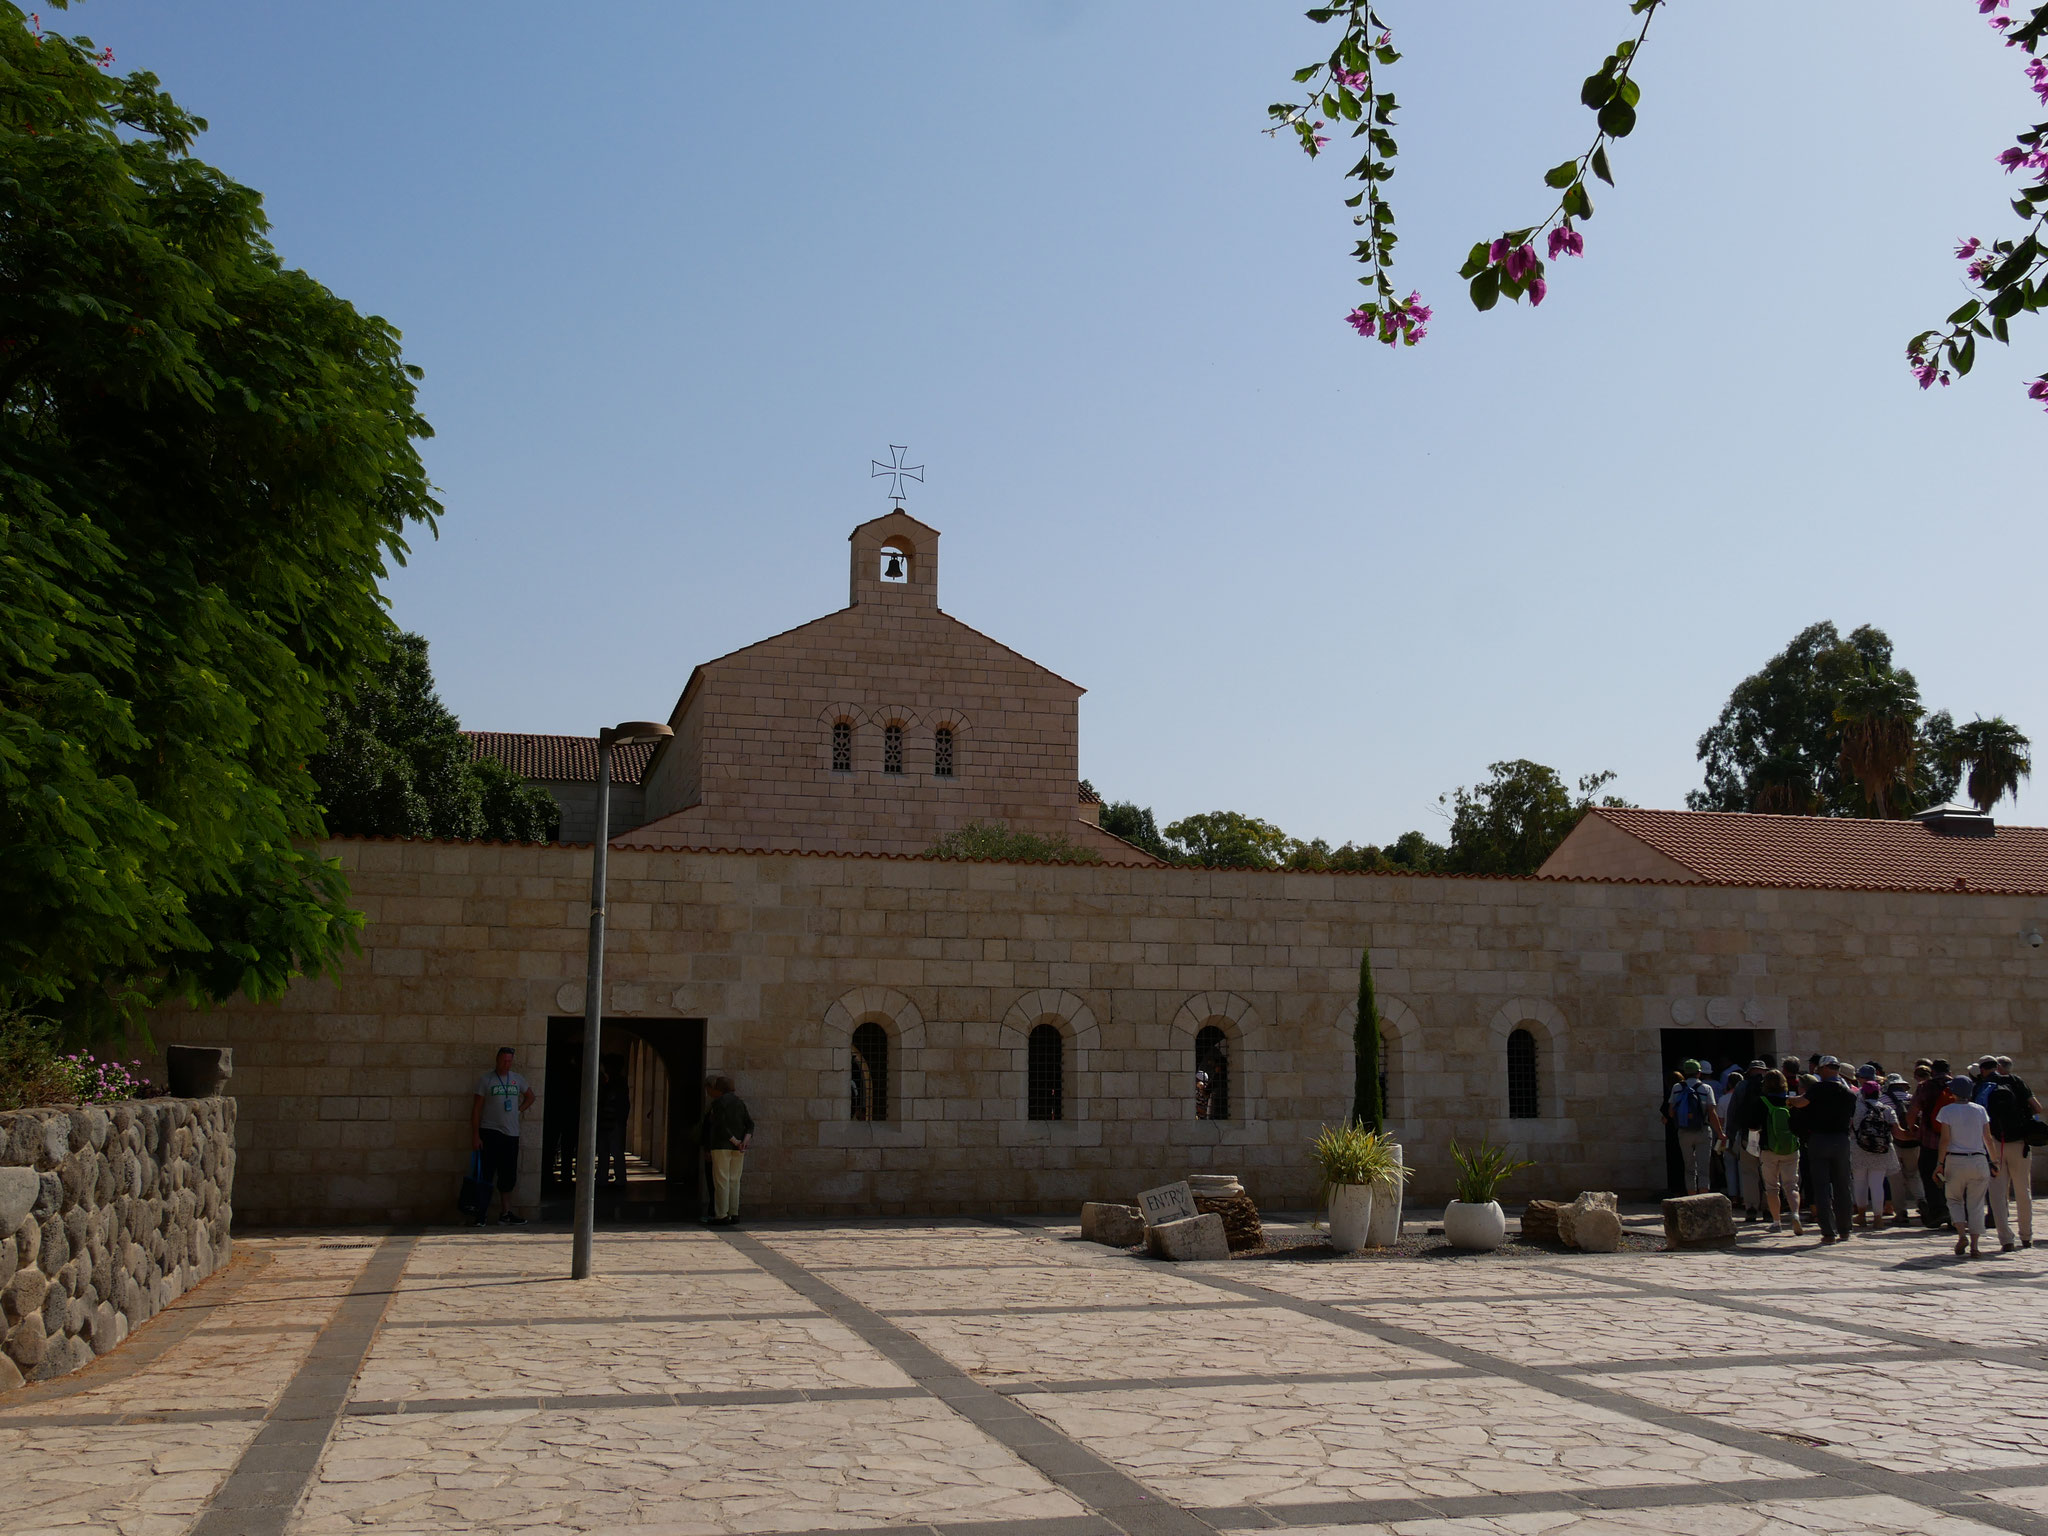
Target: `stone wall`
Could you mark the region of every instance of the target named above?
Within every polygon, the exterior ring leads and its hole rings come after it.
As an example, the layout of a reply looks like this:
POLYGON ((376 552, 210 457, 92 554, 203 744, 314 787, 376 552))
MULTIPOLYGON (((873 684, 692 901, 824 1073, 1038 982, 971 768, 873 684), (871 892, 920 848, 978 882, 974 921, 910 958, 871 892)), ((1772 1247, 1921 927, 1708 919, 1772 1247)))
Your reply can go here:
MULTIPOLYGON (((1755 1029, 1759 1049, 1852 1053, 1903 1068, 1918 1054, 2011 1053, 2037 1085, 2048 1079, 2048 956, 2024 936, 2048 925, 2048 900, 1980 895, 1187 869, 939 863, 912 859, 620 849, 611 855, 607 1014, 705 1021, 708 1067, 733 1073, 761 1128, 744 1177, 749 1214, 1069 1211, 1195 1171, 1237 1172, 1266 1209, 1306 1208, 1314 1189, 1304 1154, 1318 1127, 1347 1114, 1358 953, 1370 945, 1385 1023, 1391 1111, 1425 1202, 1449 1193, 1448 1143, 1490 1139, 1537 1163, 1505 1198, 1607 1189, 1646 1195, 1663 1181, 1661 1031, 1677 1027, 1755 1029), (850 1033, 872 1019, 892 1040, 890 1121, 849 1119, 850 1033), (1065 1119, 1034 1122, 1025 1112, 1026 1039, 1044 1021, 1066 1037, 1065 1119), (1234 1053, 1232 1119, 1197 1120, 1192 1099, 1194 1033, 1214 1023, 1234 1053), (1508 1113, 1505 1046, 1519 1028, 1537 1040, 1540 1100, 1533 1119, 1508 1113)), ((330 843, 369 922, 341 979, 300 981, 280 1003, 153 1020, 157 1039, 233 1046, 241 1112, 241 1217, 260 1223, 449 1221, 467 1153, 469 1097, 496 1044, 514 1042, 538 1091, 519 1200, 537 1199, 548 1018, 582 1013, 589 849, 344 841, 330 843)))
POLYGON ((113 1348, 135 1328, 229 1261, 237 1101, 218 1097, 198 1100, 154 1099, 84 1107, 48 1107, 0 1114, 0 1388, 66 1374, 113 1348))

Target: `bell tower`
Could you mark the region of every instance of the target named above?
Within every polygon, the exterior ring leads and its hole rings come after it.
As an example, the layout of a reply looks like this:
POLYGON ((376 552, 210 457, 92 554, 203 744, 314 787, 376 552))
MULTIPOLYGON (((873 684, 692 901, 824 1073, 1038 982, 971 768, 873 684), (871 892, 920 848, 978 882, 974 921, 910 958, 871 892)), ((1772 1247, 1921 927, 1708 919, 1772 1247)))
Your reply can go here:
POLYGON ((850 535, 851 557, 850 604, 857 605, 870 603, 937 608, 938 532, 899 509, 857 526, 850 535))

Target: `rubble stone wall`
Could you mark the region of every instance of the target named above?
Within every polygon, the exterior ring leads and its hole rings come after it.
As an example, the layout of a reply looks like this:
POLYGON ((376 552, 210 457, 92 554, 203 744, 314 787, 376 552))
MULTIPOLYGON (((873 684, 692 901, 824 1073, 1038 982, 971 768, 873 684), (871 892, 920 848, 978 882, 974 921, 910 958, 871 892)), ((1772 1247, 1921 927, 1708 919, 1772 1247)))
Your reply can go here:
POLYGON ((82 1107, 53 1106, 0 1113, 0 1363, 0 1389, 67 1374, 116 1346, 134 1329, 226 1264, 230 1256, 236 1101, 225 1096, 203 1099, 151 1099, 82 1107))

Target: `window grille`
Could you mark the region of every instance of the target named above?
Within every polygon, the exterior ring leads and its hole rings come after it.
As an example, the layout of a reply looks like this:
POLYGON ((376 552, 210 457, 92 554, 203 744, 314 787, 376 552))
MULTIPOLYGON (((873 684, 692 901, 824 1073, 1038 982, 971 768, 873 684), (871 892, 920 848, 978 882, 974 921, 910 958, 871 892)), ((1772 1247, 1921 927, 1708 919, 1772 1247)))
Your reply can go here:
POLYGON ((858 1025, 852 1035, 851 1090, 851 1119, 855 1121, 886 1121, 888 1117, 888 1065, 889 1037, 882 1026, 871 1020, 858 1025))
POLYGON ((884 729, 883 772, 893 774, 901 774, 904 770, 903 743, 903 727, 899 724, 889 724, 884 729))
POLYGON ((935 731, 934 742, 933 774, 937 777, 954 777, 954 731, 949 727, 940 727, 935 731))
POLYGON ((1206 1025, 1197 1033, 1195 1043, 1196 1077, 1196 1110, 1198 1118, 1220 1120, 1230 1118, 1228 1038, 1218 1025, 1206 1025))
POLYGON ((1536 1039, 1529 1030, 1518 1028, 1511 1033, 1507 1042, 1508 1112, 1510 1118, 1527 1119, 1541 1118, 1536 1039))
POLYGON ((1064 1037, 1056 1025, 1048 1022, 1037 1025, 1030 1033, 1027 1044, 1027 1118, 1031 1120, 1056 1121, 1063 1119, 1063 1093, 1064 1037))
POLYGON ((834 723, 832 729, 832 771, 847 773, 853 770, 853 729, 850 722, 843 720, 834 723))

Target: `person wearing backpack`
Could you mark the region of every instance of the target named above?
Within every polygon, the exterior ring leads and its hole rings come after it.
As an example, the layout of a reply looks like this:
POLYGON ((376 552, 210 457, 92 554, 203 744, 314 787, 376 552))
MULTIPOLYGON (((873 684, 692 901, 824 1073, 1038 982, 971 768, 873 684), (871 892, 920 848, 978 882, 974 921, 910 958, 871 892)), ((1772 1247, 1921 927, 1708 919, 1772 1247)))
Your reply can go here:
MULTIPOLYGON (((1867 1211, 1872 1230, 1882 1226, 1886 1182, 1897 1176, 1898 1166, 1894 1143, 1899 1124, 1895 1107, 1885 1098, 1875 1068, 1867 1066, 1859 1069, 1859 1090, 1851 1121, 1851 1154, 1853 1202, 1856 1206, 1855 1225, 1864 1226, 1867 1211)), ((1902 1224, 1905 1218, 1902 1212, 1897 1219, 1902 1224)))
POLYGON ((1711 1159, 1715 1146, 1723 1137, 1722 1123, 1712 1087, 1701 1080, 1701 1063, 1695 1059, 1683 1062, 1684 1079, 1670 1091, 1670 1104, 1673 1123, 1677 1129, 1687 1195, 1705 1192, 1712 1188, 1711 1159))
POLYGON ((1763 1074, 1761 1090, 1750 1095, 1759 1123, 1759 1187, 1770 1218, 1768 1233, 1781 1233, 1783 1220, 1788 1218, 1793 1236, 1802 1235, 1798 1175, 1800 1143, 1792 1128, 1792 1111, 1788 1104, 1788 1086, 1783 1071, 1772 1069, 1763 1074))
POLYGON ((1915 1067, 1916 1084, 1912 1098, 1912 1109, 1907 1122, 1910 1131, 1917 1136, 1920 1148, 1920 1172, 1923 1195, 1923 1225, 1932 1230, 1940 1230, 1948 1225, 1946 1204, 1937 1174, 1940 1127, 1936 1119, 1939 1110, 1946 1102, 1946 1088, 1950 1069, 1946 1059, 1935 1059, 1915 1067))
POLYGON ((1992 1172, 1989 1195, 1991 1212, 1997 1227, 2002 1251, 2012 1251, 2015 1245, 2009 1201, 2018 1205, 2018 1247, 2032 1248, 2032 1175, 2028 1131, 2041 1106, 2023 1081, 2012 1073, 2010 1057, 1999 1057, 1996 1061, 1992 1088, 1984 1102, 1988 1117, 1992 1172))
POLYGON ((1897 1175, 1892 1185, 1891 1202, 1896 1224, 1904 1224, 1912 1211, 1924 1211, 1924 1201, 1918 1171, 1919 1142, 1911 1127, 1911 1089, 1902 1075, 1893 1072, 1886 1077, 1881 1092, 1894 1109, 1900 1127, 1893 1136, 1898 1165, 1897 1175))

